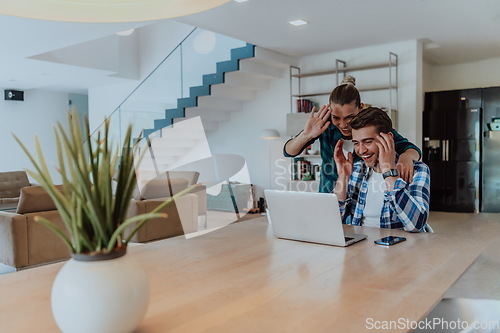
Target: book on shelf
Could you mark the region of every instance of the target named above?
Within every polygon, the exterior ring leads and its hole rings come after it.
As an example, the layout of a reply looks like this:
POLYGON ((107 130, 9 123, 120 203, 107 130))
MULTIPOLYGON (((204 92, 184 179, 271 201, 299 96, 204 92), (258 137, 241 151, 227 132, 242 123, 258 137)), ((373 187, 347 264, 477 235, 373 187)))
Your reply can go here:
POLYGON ((306 160, 302 157, 295 157, 291 166, 291 180, 302 180, 306 181, 311 180, 317 180, 317 175, 319 175, 320 165, 316 164, 312 164, 311 161, 306 160))
POLYGON ((307 113, 311 112, 313 107, 318 105, 315 103, 308 99, 297 99, 297 112, 302 113, 307 113))

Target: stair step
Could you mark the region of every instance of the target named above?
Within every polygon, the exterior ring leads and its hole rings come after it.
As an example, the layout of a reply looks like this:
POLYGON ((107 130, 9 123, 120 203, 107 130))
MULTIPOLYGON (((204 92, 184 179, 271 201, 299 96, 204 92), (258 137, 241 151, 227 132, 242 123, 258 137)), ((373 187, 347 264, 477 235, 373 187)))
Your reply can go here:
MULTIPOLYGON (((216 131, 218 128, 218 122, 215 121, 205 120, 202 119, 203 128, 205 132, 216 131)), ((174 119, 174 124, 178 123, 186 119, 179 118, 178 119, 174 119)))
POLYGON ((233 111, 240 110, 242 107, 242 102, 235 100, 228 100, 223 98, 212 96, 201 96, 198 101, 198 106, 202 108, 206 108, 218 110, 222 110, 233 111))
POLYGON ((244 59, 240 61, 240 72, 245 73, 254 77, 259 78, 266 79, 268 80, 282 78, 286 72, 283 68, 279 68, 269 65, 262 63, 256 62, 251 59, 244 59))
POLYGON ((165 110, 165 118, 168 119, 183 117, 184 115, 184 109, 179 107, 180 108, 174 109, 169 109, 165 110))
POLYGON ((177 101, 177 109, 180 109, 188 107, 193 107, 197 105, 197 96, 192 96, 184 98, 179 98, 177 101))
POLYGON ((225 84, 232 86, 240 87, 244 87, 248 89, 261 90, 269 88, 269 80, 262 79, 248 74, 237 71, 238 72, 234 72, 226 73, 225 78, 225 84))
POLYGON ((168 126, 172 124, 172 122, 170 118, 166 119, 158 119, 154 120, 154 128, 156 129, 160 129, 164 127, 168 126))
POLYGON ((219 84, 224 82, 224 73, 212 73, 214 74, 209 74, 203 75, 203 83, 204 85, 219 84))
POLYGON ((190 89, 190 96, 203 96, 210 95, 210 85, 204 85, 202 86, 191 87, 190 89))
POLYGON ((233 71, 237 71, 239 69, 239 65, 238 60, 230 60, 226 61, 218 62, 216 65, 216 72, 220 73, 224 73, 233 71))
POLYGON ((231 50, 231 59, 243 59, 250 58, 254 57, 255 53, 255 46, 247 43, 245 47, 236 48, 231 50))
POLYGON ((155 149, 158 149, 169 150, 173 148, 186 148, 191 147, 195 145, 199 142, 199 139, 184 138, 170 137, 164 138, 166 137, 162 137, 160 138, 156 138, 151 141, 152 146, 155 141, 154 146, 155 144, 155 149))
POLYGON ((186 115, 186 119, 188 119, 193 118, 198 116, 202 118, 203 121, 203 119, 211 121, 226 121, 230 120, 230 111, 221 110, 217 110, 206 108, 197 107, 195 108, 188 108, 185 113, 186 115))
MULTIPOLYGON (((200 129, 194 130, 184 130, 184 129, 180 131, 171 131, 171 127, 170 127, 166 129, 168 130, 163 129, 161 132, 161 138, 168 141, 169 140, 201 140, 205 138, 204 134, 200 126, 200 129)), ((178 123, 181 120, 185 120, 184 118, 180 118, 175 121, 175 118, 174 121, 178 123)), ((174 126, 179 125, 174 123, 173 127, 174 126)))
POLYGON ((256 94, 255 90, 247 89, 241 87, 237 87, 224 84, 217 85, 213 85, 211 88, 211 96, 229 99, 232 100, 248 101, 256 98, 256 94))

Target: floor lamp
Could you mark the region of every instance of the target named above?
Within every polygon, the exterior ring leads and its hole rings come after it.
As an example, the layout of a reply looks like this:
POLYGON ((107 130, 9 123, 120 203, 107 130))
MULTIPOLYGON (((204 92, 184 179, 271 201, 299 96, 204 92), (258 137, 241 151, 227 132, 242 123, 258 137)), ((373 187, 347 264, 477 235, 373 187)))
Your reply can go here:
POLYGON ((260 139, 269 140, 268 144, 269 160, 268 162, 269 166, 269 187, 270 189, 272 184, 271 169, 271 142, 269 141, 280 138, 280 135, 278 131, 274 129, 264 129, 260 131, 260 136, 259 134, 260 139))

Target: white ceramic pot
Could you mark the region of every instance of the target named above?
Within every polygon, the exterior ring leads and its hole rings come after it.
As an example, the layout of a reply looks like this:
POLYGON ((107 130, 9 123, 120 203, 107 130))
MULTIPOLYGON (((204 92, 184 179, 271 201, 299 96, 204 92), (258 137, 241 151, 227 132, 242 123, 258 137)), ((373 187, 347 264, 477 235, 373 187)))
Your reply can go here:
POLYGON ((58 274, 53 284, 51 301, 53 314, 57 324, 64 333, 88 333, 92 332, 107 333, 116 333, 132 332, 139 324, 144 316, 147 309, 149 298, 149 290, 147 277, 143 269, 131 255, 127 254, 114 259, 94 261, 83 261, 71 259, 65 264, 58 274))

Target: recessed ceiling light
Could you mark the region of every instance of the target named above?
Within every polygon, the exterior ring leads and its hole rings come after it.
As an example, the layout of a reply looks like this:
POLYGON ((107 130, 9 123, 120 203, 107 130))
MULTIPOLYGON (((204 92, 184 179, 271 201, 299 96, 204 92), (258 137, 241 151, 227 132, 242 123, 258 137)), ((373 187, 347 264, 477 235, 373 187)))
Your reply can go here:
POLYGON ((246 2, 249 0, 233 0, 234 2, 241 3, 246 2))
POLYGON ((308 22, 305 21, 301 19, 298 19, 296 20, 288 22, 292 25, 297 26, 299 26, 304 25, 308 23, 308 22))
POLYGON ((133 32, 134 34, 135 28, 130 28, 132 29, 129 29, 122 31, 116 33, 116 35, 121 36, 128 36, 132 34, 133 32))

